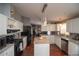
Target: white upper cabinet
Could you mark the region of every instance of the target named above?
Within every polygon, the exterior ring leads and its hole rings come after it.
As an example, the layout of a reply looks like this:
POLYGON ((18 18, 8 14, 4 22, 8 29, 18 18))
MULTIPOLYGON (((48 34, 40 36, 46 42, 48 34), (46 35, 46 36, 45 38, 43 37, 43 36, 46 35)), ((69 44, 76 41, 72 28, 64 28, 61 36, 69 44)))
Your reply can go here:
POLYGON ((47 26, 41 26, 41 31, 47 31, 47 26))
POLYGON ((23 23, 17 20, 10 18, 8 20, 8 29, 20 29, 20 31, 23 31, 23 23))
POLYGON ((15 23, 16 29, 20 29, 20 31, 23 31, 23 23, 19 21, 16 21, 16 25, 15 23))
POLYGON ((54 41, 57 46, 61 49, 61 37, 55 35, 55 39, 54 37, 55 40, 54 41))
POLYGON ((23 23, 19 21, 18 22, 18 26, 21 32, 22 30, 23 32, 23 23))
POLYGON ((7 17, 4 15, 0 14, 0 35, 6 35, 7 33, 7 29, 6 31, 7 27, 7 17))
POLYGON ((8 18, 8 27, 6 28, 11 29, 15 29, 16 25, 15 27, 16 21, 14 19, 10 18, 8 18))
POLYGON ((20 29, 20 31, 23 31, 23 23, 17 20, 11 19, 13 18, 8 18, 8 17, 2 14, 0 14, 0 36, 3 35, 7 35, 7 29, 20 29))
POLYGON ((79 18, 75 18, 77 19, 74 19, 67 21, 67 32, 74 33, 79 33, 79 18))
POLYGON ((48 31, 56 31, 56 25, 54 24, 48 24, 48 31))
POLYGON ((44 31, 56 31, 56 25, 54 24, 48 24, 45 26, 42 25, 41 30, 44 31))

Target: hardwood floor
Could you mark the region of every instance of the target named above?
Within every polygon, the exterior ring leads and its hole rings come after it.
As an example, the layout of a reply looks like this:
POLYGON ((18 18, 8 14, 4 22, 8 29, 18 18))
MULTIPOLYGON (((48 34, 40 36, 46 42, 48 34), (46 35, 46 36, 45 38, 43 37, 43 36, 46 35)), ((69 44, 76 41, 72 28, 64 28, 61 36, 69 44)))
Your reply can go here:
POLYGON ((50 47, 50 56, 66 56, 68 55, 61 50, 54 44, 51 44, 50 47))
POLYGON ((34 56, 34 46, 33 42, 27 47, 25 47, 27 48, 23 51, 22 56, 34 56))
MULTIPOLYGON (((66 56, 66 54, 62 51, 54 44, 50 44, 50 56, 66 56)), ((34 56, 34 46, 33 42, 30 46, 26 47, 27 48, 23 51, 22 56, 34 56)))

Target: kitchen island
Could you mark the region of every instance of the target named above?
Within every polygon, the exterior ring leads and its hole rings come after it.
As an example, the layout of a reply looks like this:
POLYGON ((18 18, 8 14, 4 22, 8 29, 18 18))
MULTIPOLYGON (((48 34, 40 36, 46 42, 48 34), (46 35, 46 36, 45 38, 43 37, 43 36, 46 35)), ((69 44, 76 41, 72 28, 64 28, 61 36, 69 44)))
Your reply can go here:
POLYGON ((36 37, 34 40, 34 56, 49 56, 50 54, 50 45, 48 39, 46 37, 40 36, 42 37, 36 37))

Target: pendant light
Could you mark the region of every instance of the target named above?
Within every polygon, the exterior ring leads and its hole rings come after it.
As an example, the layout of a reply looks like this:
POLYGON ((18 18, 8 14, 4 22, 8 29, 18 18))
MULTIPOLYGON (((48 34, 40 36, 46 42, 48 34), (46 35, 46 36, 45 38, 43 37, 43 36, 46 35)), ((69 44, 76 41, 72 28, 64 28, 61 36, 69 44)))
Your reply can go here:
POLYGON ((42 25, 47 26, 47 20, 45 16, 44 20, 44 24, 42 25))
POLYGON ((43 26, 47 26, 47 22, 46 13, 45 11, 43 14, 43 26))
POLYGON ((45 11, 47 7, 47 6, 46 2, 43 6, 42 12, 43 16, 43 26, 47 26, 47 20, 45 12, 47 11, 45 11))

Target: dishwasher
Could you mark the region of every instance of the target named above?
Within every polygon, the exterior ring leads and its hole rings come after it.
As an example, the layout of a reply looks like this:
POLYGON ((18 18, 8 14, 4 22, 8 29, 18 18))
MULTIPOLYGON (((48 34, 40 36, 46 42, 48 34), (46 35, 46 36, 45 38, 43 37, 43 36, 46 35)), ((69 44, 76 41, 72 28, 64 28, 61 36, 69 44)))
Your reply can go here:
POLYGON ((64 52, 68 54, 68 40, 67 40, 63 38, 61 38, 61 48, 64 52))

